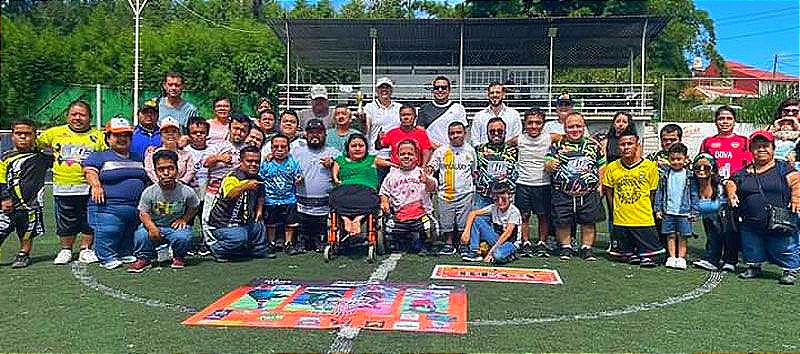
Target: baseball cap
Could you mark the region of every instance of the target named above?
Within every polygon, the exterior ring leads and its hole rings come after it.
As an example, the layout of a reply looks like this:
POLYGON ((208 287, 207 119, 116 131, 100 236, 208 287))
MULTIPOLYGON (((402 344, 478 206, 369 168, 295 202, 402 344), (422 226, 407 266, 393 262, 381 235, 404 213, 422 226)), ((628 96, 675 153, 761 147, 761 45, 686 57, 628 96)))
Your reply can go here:
POLYGON ((180 124, 176 119, 171 116, 168 116, 164 118, 159 122, 159 128, 162 129, 171 126, 178 128, 180 131, 180 124))
POLYGON ((324 85, 317 84, 311 87, 310 91, 310 95, 311 99, 323 98, 327 100, 328 96, 327 90, 324 85))
POLYGON ((748 141, 751 142, 756 138, 760 137, 765 139, 769 141, 770 142, 774 142, 774 137, 773 133, 766 130, 758 130, 754 132, 749 136, 748 141))
POLYGON ((573 106, 573 103, 569 94, 565 92, 558 96, 558 97, 556 101, 556 106, 573 106))
POLYGON ((307 124, 305 129, 306 131, 319 130, 324 130, 326 129, 324 124, 322 120, 320 119, 311 119, 307 124))
POLYGON ((133 133, 133 128, 131 124, 124 118, 120 117, 114 117, 106 123, 105 127, 105 131, 109 133, 116 134, 129 133, 133 133))
POLYGON ((394 83, 390 78, 386 77, 382 77, 378 79, 377 80, 375 86, 375 87, 379 87, 382 85, 387 85, 393 88, 394 88, 395 84, 394 83))

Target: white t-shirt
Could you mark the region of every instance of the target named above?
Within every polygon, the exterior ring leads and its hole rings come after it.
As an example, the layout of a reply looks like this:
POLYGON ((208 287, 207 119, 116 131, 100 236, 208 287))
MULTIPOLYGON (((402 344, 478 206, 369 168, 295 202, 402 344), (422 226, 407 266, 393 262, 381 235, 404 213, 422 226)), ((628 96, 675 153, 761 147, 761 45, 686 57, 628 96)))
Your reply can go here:
POLYGON ((297 210, 305 214, 317 216, 327 215, 329 210, 328 200, 330 191, 333 187, 331 169, 324 167, 320 162, 321 158, 328 157, 334 159, 341 154, 339 151, 330 147, 323 147, 318 150, 312 150, 307 145, 303 145, 296 148, 291 148, 290 153, 293 158, 300 164, 303 176, 303 183, 298 186, 297 191, 297 210))
POLYGON ((228 140, 218 144, 208 146, 206 150, 207 154, 206 156, 215 155, 226 153, 230 153, 232 157, 231 163, 218 162, 208 167, 208 181, 221 180, 228 173, 236 169, 239 165, 239 158, 240 160, 239 151, 246 145, 242 144, 238 146, 238 147, 228 140))
POLYGON ((521 134, 518 139, 518 165, 517 169, 518 175, 516 182, 518 184, 529 186, 541 186, 550 184, 550 174, 544 170, 544 166, 545 162, 544 157, 548 152, 551 145, 551 138, 549 134, 543 132, 535 138, 531 137, 526 133, 521 134))
MULTIPOLYGON (((307 142, 305 138, 298 138, 294 140, 289 144, 290 155, 292 151, 302 146, 306 146, 307 142)), ((261 150, 261 154, 262 160, 271 153, 271 141, 266 141, 263 146, 261 150)))
POLYGON ((564 127, 563 124, 556 119, 557 120, 550 120, 546 121, 543 127, 543 133, 550 134, 554 133, 557 134, 564 135, 565 133, 564 127))
POLYGON ((450 201, 458 199, 465 195, 474 193, 473 174, 476 168, 476 157, 475 150, 469 146, 454 147, 449 145, 443 145, 436 149, 432 154, 428 165, 432 167, 434 171, 438 171, 438 196, 445 201, 450 201))
POLYGON ((204 166, 206 158, 210 155, 211 148, 207 146, 205 149, 200 150, 196 149, 189 145, 184 149, 191 154, 192 158, 194 173, 194 178, 190 185, 192 187, 196 189, 204 189, 208 178, 208 168, 204 166))
POLYGON ((501 112, 496 115, 489 106, 475 114, 470 132, 470 138, 474 147, 488 142, 487 129, 487 124, 490 119, 496 117, 502 118, 506 125, 506 141, 509 141, 518 136, 522 133, 522 126, 521 117, 518 111, 503 104, 501 112))
POLYGON ((518 208, 511 203, 508 208, 505 212, 500 210, 495 204, 491 204, 481 209, 483 211, 491 214, 492 223, 495 229, 500 228, 505 228, 508 224, 512 224, 518 226, 522 224, 521 214, 518 208))
POLYGON ((399 102, 392 101, 388 107, 384 107, 376 101, 368 102, 364 107, 364 111, 371 121, 371 125, 369 135, 369 150, 377 156, 382 158, 388 160, 390 156, 390 149, 386 148, 376 151, 374 145, 374 143, 378 136, 379 131, 386 133, 392 129, 400 126, 400 107, 402 106, 399 102))

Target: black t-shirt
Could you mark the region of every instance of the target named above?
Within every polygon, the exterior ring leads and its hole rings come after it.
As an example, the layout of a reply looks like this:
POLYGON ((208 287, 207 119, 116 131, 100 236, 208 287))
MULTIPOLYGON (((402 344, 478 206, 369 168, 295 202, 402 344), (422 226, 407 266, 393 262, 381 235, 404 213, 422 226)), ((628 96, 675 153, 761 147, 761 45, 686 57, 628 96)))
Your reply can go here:
POLYGON ((747 168, 743 169, 737 173, 731 178, 737 185, 737 195, 740 201, 739 212, 743 222, 749 224, 761 225, 767 216, 764 206, 768 204, 778 207, 787 208, 791 201, 791 190, 785 177, 794 170, 790 165, 783 161, 776 161, 776 165, 758 176, 747 171, 747 168), (762 194, 759 189, 759 182, 764 193, 762 194))
POLYGON ((432 123, 449 109, 453 105, 454 101, 448 101, 447 105, 441 106, 437 105, 432 102, 425 103, 419 110, 419 114, 417 120, 417 125, 423 127, 427 129, 432 123))

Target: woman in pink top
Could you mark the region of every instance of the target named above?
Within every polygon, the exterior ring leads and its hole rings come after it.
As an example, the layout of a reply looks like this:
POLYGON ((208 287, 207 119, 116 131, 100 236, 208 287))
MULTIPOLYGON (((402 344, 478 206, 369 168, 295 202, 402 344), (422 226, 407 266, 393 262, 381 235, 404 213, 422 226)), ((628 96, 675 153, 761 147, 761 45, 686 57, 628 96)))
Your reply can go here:
POLYGON ((213 102, 214 117, 208 120, 210 127, 209 133, 207 141, 207 145, 212 146, 218 143, 221 143, 228 140, 229 124, 230 120, 229 116, 231 111, 231 104, 229 98, 223 96, 216 98, 213 102))
POLYGON ((144 164, 145 170, 149 178, 154 184, 158 184, 158 178, 154 167, 153 156, 157 150, 171 150, 177 153, 178 157, 178 180, 187 185, 194 179, 195 171, 193 167, 194 162, 190 152, 180 148, 178 142, 180 138, 180 130, 179 123, 173 117, 166 117, 160 122, 161 147, 157 148, 153 147, 149 147, 145 153, 144 164))

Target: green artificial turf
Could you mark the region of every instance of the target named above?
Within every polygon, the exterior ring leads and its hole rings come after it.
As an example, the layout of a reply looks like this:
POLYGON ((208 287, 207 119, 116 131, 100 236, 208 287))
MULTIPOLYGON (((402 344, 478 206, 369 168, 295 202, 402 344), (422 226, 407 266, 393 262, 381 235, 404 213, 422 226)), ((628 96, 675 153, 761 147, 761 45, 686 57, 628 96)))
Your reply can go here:
MULTIPOLYGON (((364 331, 354 340, 354 352, 563 352, 588 351, 665 352, 714 351, 800 351, 800 287, 778 286, 779 269, 767 266, 766 279, 744 281, 727 274, 714 290, 696 299, 666 307, 606 318, 517 325, 490 326, 471 324, 466 336, 364 331)), ((179 324, 190 314, 113 298, 82 284, 73 274, 71 267, 51 265, 58 247, 53 224, 52 208, 46 208, 47 235, 34 240, 34 265, 24 269, 10 269, 18 244, 14 234, 3 244, 0 267, 0 352, 134 352, 138 353, 173 352, 325 352, 329 347, 337 331, 189 327, 179 324)), ((597 262, 584 262, 576 258, 566 263, 554 258, 517 260, 509 266, 558 269, 564 285, 546 285, 467 282, 470 321, 530 319, 613 310, 639 304, 657 302, 692 291, 706 280, 709 273, 699 270, 643 269, 606 260, 602 251, 607 243, 606 235, 598 237, 597 262)), ((167 268, 150 269, 140 275, 129 274, 122 268, 110 272, 92 264, 83 271, 102 284, 130 295, 172 304, 201 308, 231 290, 256 277, 285 278, 301 280, 367 279, 377 265, 365 263, 359 255, 343 256, 326 263, 317 253, 293 257, 281 255, 276 259, 222 264, 191 258, 188 267, 178 271, 167 268)), ((426 282, 435 264, 463 264, 456 258, 403 255, 388 280, 399 282, 426 282)), ((690 240, 690 261, 700 253, 706 238, 690 240)))

